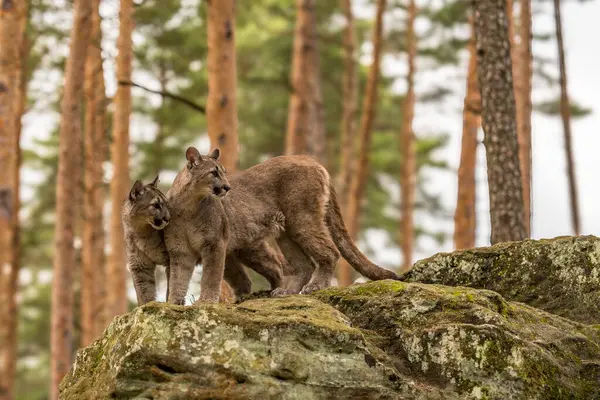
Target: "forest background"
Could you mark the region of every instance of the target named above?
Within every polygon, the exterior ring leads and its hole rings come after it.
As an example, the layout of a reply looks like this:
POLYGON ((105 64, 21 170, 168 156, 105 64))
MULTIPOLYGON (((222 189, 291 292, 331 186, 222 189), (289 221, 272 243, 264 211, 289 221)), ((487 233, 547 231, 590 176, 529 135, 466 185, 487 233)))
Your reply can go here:
MULTIPOLYGON (((49 378, 50 284, 52 274, 53 228, 59 114, 64 66, 73 12, 70 1, 33 0, 30 5, 30 36, 33 40, 27 110, 23 118, 21 188, 23 231, 23 257, 20 278, 19 356, 16 399, 41 399, 47 396, 49 378)), ((462 133, 462 117, 468 56, 465 45, 470 36, 464 4, 446 1, 416 2, 421 12, 414 23, 418 40, 415 83, 416 98, 413 128, 418 141, 418 189, 415 209, 416 239, 413 260, 453 249, 452 233, 462 133)), ((289 76, 295 16, 293 1, 262 0, 238 3, 236 31, 238 66, 238 104, 241 168, 248 167, 265 158, 283 153, 289 100, 289 76)), ((371 155, 371 170, 361 224, 360 246, 371 258, 389 268, 398 268, 402 261, 397 238, 400 192, 397 181, 399 167, 398 138, 401 122, 401 104, 406 88, 406 55, 402 38, 406 17, 404 2, 390 1, 384 17, 385 44, 371 155)), ((559 90, 552 2, 533 1, 534 73, 532 96, 532 238, 572 234, 562 127, 556 106, 559 90)), ((206 104, 207 80, 204 64, 206 53, 206 33, 200 1, 146 0, 137 5, 133 38, 135 56, 132 81, 154 90, 175 93, 200 104, 206 104)), ((600 117, 597 96, 600 91, 600 55, 594 42, 600 35, 600 2, 564 1, 562 10, 570 94, 574 105, 572 130, 583 234, 600 234, 600 186, 597 181, 600 117)), ((167 188, 183 161, 184 147, 193 143, 206 153, 209 148, 205 116, 180 102, 133 87, 133 110, 130 127, 131 179, 149 180, 158 172, 167 188)), ((340 10, 336 1, 320 2, 317 10, 321 71, 328 144, 334 160, 342 105, 342 23, 329 23, 340 10)), ((101 2, 103 63, 107 97, 112 99, 117 87, 115 76, 116 41, 119 18, 119 1, 108 0, 101 2)), ((360 55, 359 97, 361 101, 372 54, 370 42, 375 6, 368 0, 353 1, 360 55)), ((489 244, 490 230, 487 179, 483 144, 478 145, 476 173, 477 245, 489 244)), ((112 176, 111 163, 105 162, 104 180, 107 184, 112 176)))

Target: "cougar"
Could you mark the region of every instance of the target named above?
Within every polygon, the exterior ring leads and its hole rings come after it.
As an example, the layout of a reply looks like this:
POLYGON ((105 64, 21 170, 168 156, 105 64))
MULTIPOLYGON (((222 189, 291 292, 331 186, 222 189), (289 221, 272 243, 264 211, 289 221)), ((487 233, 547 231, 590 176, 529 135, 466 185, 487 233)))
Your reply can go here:
POLYGON ((168 278, 169 274, 169 256, 164 241, 163 230, 169 223, 171 218, 166 198, 157 186, 158 176, 151 183, 144 185, 140 180, 136 181, 122 207, 121 215, 126 246, 127 259, 135 290, 137 299, 139 305, 155 300, 156 294, 156 287, 155 272, 156 264, 165 266, 168 278))
MULTIPOLYGON (((144 185, 141 181, 136 181, 123 205, 121 214, 124 230, 128 262, 139 306, 156 299, 155 265, 164 265, 168 281, 170 276, 169 257, 164 239, 163 230, 169 223, 171 217, 166 197, 157 186, 158 176, 150 184, 144 185)), ((282 256, 264 245, 257 243, 256 245, 242 250, 227 258, 227 266, 224 273, 224 279, 233 289, 236 297, 250 293, 251 289, 251 281, 242 265, 246 265, 265 277, 271 284, 272 290, 281 284, 281 272, 282 256), (265 263, 273 254, 279 258, 277 265, 265 263), (268 266, 276 269, 269 271, 268 266)), ((270 229, 276 231, 282 229, 282 222, 279 215, 272 222, 270 229)), ((169 284, 167 283, 167 299, 169 284)))
POLYGON ((171 274, 169 302, 182 303, 191 277, 195 258, 201 257, 204 262, 200 300, 217 301, 219 284, 223 274, 226 255, 233 254, 257 247, 261 248, 261 263, 268 265, 282 262, 275 249, 266 242, 270 238, 276 238, 285 258, 290 264, 282 263, 286 278, 285 287, 274 289, 273 294, 309 293, 329 286, 340 254, 360 273, 372 280, 399 279, 394 272, 384 269, 371 262, 356 246, 345 228, 330 177, 325 168, 308 156, 282 156, 273 158, 232 176, 230 185, 223 167, 218 161, 220 151, 216 149, 208 156, 201 156, 196 148, 191 147, 186 150, 187 165, 177 174, 172 187, 167 194, 174 222, 165 229, 165 239, 171 260, 171 274), (284 233, 272 228, 276 220, 283 221, 284 233))

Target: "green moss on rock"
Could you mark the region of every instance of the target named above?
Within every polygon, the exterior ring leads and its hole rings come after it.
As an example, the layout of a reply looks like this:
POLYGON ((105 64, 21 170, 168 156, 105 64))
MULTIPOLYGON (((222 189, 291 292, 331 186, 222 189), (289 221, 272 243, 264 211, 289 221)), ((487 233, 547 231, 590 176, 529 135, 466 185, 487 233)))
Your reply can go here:
POLYGON ((141 398, 164 399, 244 398, 319 399, 343 394, 348 398, 378 399, 395 398, 401 393, 414 397, 422 390, 407 380, 394 369, 386 354, 368 341, 364 332, 352 327, 345 316, 328 305, 308 296, 295 296, 287 298, 251 300, 235 306, 213 304, 185 307, 154 303, 138 308, 131 313, 115 319, 102 338, 79 353, 72 369, 61 385, 61 399, 141 398))
POLYGON ((600 398, 600 384, 593 375, 586 377, 584 365, 600 358, 600 336, 597 329, 518 303, 511 303, 495 292, 462 287, 405 283, 402 290, 395 290, 386 282, 372 282, 362 285, 354 285, 347 288, 333 288, 318 292, 314 296, 336 308, 349 318, 355 327, 373 331, 384 339, 378 344, 394 360, 399 371, 430 385, 474 398, 600 398))
POLYGON ((489 247, 438 254, 434 256, 416 263, 412 270, 405 275, 405 281, 470 287, 494 290, 509 300, 522 302, 574 320, 586 323, 600 323, 600 239, 593 236, 581 236, 579 237, 563 237, 552 239, 504 243, 489 247))
POLYGON ((257 298, 234 305, 206 304, 190 307, 151 303, 115 319, 99 340, 79 353, 73 367, 61 385, 61 399, 107 399, 320 399, 343 398, 372 399, 455 399, 559 398, 600 399, 600 331, 597 326, 587 326, 520 303, 509 302, 495 292, 470 288, 381 281, 320 291, 311 296, 294 296, 273 299, 257 298))

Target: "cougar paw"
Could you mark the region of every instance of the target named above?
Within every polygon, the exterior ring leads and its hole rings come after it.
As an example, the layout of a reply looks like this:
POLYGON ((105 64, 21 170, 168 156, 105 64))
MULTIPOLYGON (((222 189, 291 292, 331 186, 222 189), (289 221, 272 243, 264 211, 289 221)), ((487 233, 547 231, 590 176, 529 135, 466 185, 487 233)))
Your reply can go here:
POLYGON ((284 288, 277 288, 271 291, 271 296, 274 297, 279 297, 291 295, 296 294, 284 288))
POLYGON ((303 287, 300 293, 301 294, 309 294, 316 291, 323 289, 327 287, 327 285, 323 285, 318 283, 309 283, 303 287))

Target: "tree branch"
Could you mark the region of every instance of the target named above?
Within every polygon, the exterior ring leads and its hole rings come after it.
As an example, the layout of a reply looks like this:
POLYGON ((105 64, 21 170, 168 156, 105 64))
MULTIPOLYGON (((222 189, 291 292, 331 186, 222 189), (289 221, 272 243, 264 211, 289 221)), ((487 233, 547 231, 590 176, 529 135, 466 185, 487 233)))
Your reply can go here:
POLYGON ((132 81, 118 81, 119 86, 120 85, 137 87, 150 93, 161 95, 164 98, 169 98, 180 102, 197 111, 201 112, 202 114, 206 114, 206 110, 205 106, 196 103, 188 99, 173 93, 167 91, 155 90, 149 88, 139 84, 132 81))

